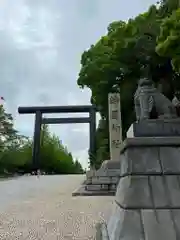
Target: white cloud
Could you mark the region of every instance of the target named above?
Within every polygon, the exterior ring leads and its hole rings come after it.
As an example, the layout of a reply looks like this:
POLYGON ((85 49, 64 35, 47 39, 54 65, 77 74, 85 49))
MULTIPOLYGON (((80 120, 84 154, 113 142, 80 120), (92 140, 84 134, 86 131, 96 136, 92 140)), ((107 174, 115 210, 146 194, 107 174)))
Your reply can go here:
MULTIPOLYGON (((114 20, 122 19, 126 19, 146 9, 149 4, 156 1, 133 0, 129 7, 129 2, 116 0, 108 1, 100 0, 92 1, 74 0, 70 1, 48 0, 19 0, 17 1, 8 0, 0 2, 0 95, 6 99, 6 108, 14 115, 16 127, 24 134, 32 136, 34 127, 33 122, 34 116, 21 116, 16 112, 19 105, 62 105, 89 104, 90 94, 88 90, 83 91, 79 89, 76 83, 77 76, 80 68, 80 58, 83 51, 98 40, 101 35, 105 34, 107 25, 114 20)), ((50 126, 51 130, 60 136, 63 142, 68 146, 69 150, 73 152, 74 156, 78 156, 82 162, 84 166, 88 164, 87 151, 89 141, 88 130, 88 124, 78 125, 72 124, 72 125, 50 126)))

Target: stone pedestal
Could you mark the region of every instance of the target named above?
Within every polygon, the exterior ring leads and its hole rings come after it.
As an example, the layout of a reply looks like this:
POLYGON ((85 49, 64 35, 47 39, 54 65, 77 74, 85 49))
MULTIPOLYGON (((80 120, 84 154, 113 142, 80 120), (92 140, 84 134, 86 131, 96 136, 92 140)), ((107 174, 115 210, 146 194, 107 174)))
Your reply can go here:
POLYGON ((104 195, 109 196, 115 195, 118 182, 119 182, 120 176, 120 161, 105 160, 102 164, 101 168, 98 170, 91 170, 86 173, 86 179, 81 187, 71 194, 74 196, 100 196, 104 195))
POLYGON ((148 137, 146 138, 137 138, 127 139, 123 144, 121 151, 121 155, 120 180, 117 189, 112 214, 107 223, 98 224, 97 229, 97 240, 160 240, 175 240, 180 239, 180 137, 160 137, 152 138, 148 137))
POLYGON ((85 189, 92 192, 92 195, 115 195, 116 188, 120 178, 120 161, 116 161, 108 160, 104 162, 103 163, 100 169, 91 173, 93 174, 91 176, 90 171, 87 175, 87 177, 85 189))
POLYGON ((139 122, 136 122, 131 125, 127 133, 127 137, 163 137, 180 136, 180 119, 178 118, 176 119, 150 119, 139 122))

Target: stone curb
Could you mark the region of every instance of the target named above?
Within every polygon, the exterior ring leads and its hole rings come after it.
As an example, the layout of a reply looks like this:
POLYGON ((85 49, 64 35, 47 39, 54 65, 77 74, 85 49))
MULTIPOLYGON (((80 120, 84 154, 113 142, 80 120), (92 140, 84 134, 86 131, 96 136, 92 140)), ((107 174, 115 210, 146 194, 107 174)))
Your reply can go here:
POLYGON ((81 186, 72 193, 72 196, 115 196, 116 191, 103 190, 95 191, 88 191, 86 190, 84 185, 82 186, 81 186))

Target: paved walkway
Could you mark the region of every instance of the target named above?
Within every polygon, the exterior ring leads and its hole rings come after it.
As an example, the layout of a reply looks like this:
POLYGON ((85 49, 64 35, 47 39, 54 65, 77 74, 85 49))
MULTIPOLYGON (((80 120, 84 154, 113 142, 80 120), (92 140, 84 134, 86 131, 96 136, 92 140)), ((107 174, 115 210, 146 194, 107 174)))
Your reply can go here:
POLYGON ((0 182, 0 240, 29 240, 27 239, 36 240, 87 240, 94 239, 95 233, 95 225, 98 221, 102 221, 107 218, 113 201, 113 197, 72 197, 71 194, 80 184, 85 177, 81 175, 67 175, 65 176, 41 176, 38 179, 36 176, 24 177, 0 182))

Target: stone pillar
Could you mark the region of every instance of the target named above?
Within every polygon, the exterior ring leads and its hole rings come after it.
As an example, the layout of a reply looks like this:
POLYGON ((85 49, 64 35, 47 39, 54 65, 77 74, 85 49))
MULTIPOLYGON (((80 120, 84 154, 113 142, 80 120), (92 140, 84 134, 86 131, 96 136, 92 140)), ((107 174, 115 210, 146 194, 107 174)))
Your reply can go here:
POLYGON ((122 142, 122 133, 121 114, 120 95, 119 93, 109 93, 108 97, 109 115, 109 127, 110 153, 110 159, 114 161, 115 161, 119 160, 120 154, 120 145, 122 142))

